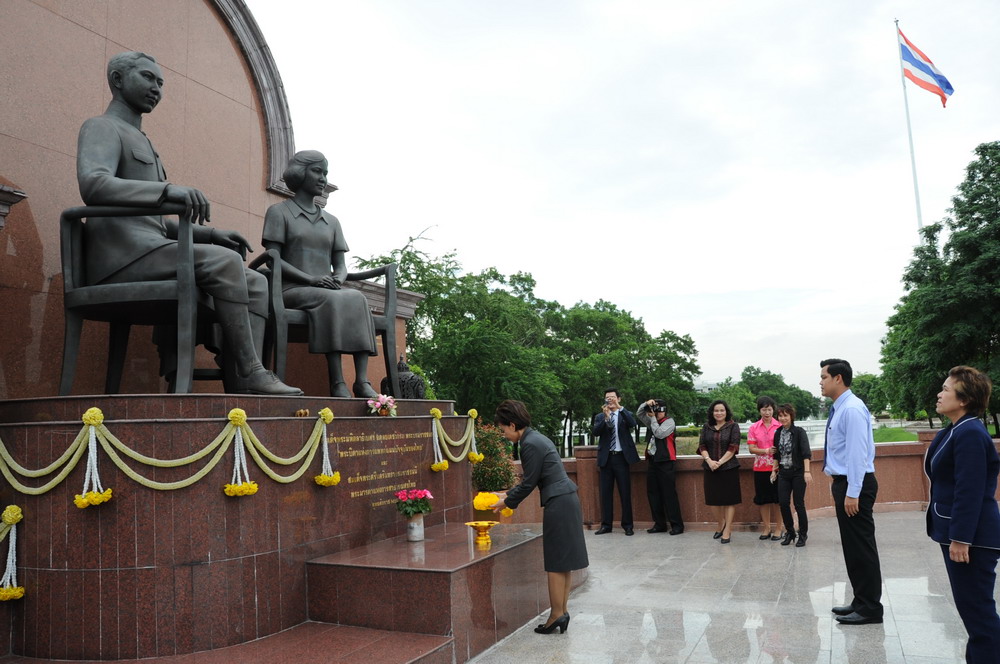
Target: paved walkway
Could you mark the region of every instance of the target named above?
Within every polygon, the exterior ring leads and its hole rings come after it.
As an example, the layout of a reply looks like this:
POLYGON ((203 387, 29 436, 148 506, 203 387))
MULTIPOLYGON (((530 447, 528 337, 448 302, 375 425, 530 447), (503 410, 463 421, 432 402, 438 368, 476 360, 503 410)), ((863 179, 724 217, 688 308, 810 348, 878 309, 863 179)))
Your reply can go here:
POLYGON ((843 626, 834 621, 829 607, 845 603, 846 576, 835 518, 814 518, 807 547, 797 548, 759 539, 757 533, 735 531, 730 545, 722 545, 707 532, 689 530, 678 537, 639 531, 628 539, 620 529, 602 537, 586 534, 591 563, 589 580, 570 597, 571 628, 566 634, 538 635, 532 629, 544 615, 471 661, 477 664, 507 664, 511 662, 573 664, 689 662, 782 662, 946 664, 963 662, 966 633, 954 607, 939 546, 925 537, 923 511, 876 513, 876 523, 884 583, 885 622, 881 625, 843 626))

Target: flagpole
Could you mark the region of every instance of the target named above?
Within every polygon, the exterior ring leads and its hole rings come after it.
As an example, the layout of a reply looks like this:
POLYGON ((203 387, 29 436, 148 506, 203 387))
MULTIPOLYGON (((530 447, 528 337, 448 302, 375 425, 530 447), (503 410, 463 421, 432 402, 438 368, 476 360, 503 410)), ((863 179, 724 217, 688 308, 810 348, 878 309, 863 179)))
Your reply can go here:
POLYGON ((898 18, 894 22, 896 30, 897 56, 899 60, 900 73, 904 99, 904 106, 906 118, 906 124, 911 160, 911 165, 916 212, 919 232, 923 227, 917 173, 915 162, 915 155, 908 104, 908 100, 902 58, 900 54, 899 39, 898 18))

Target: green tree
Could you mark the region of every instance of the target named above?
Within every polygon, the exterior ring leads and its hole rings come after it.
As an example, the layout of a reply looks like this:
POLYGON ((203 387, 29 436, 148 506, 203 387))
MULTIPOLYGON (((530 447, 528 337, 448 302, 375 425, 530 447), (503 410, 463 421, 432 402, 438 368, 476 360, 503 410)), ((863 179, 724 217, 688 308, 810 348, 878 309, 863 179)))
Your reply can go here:
POLYGON ((417 247, 421 234, 387 255, 359 261, 362 268, 396 261, 399 287, 426 294, 408 328, 408 358, 421 366, 440 398, 455 400, 460 411, 474 406, 488 413, 502 398, 517 398, 528 404, 537 428, 556 440, 574 426, 589 431, 590 418, 599 408, 605 387, 618 387, 628 408, 652 396, 666 399, 673 413, 686 414, 695 400, 693 379, 699 372, 692 338, 666 330, 653 339, 641 321, 609 302, 579 303, 570 308, 534 296, 535 280, 527 272, 506 276, 491 267, 476 274, 464 274, 453 252, 436 259, 417 247))
MULTIPOLYGON (((923 243, 915 249, 914 257, 903 276, 905 294, 887 322, 888 331, 882 345, 882 362, 885 391, 895 409, 911 413, 924 408, 932 414, 936 394, 948 369, 958 364, 970 364, 996 377, 1000 368, 997 350, 1000 327, 1000 141, 980 144, 975 150, 977 159, 969 164, 943 225, 933 225, 923 229, 923 243), (945 226, 950 233, 942 249, 938 251, 938 236, 945 226)), ((997 401, 995 397, 989 406, 996 420, 997 401)))
POLYGON ((798 419, 804 419, 808 416, 818 414, 820 401, 809 392, 794 385, 788 385, 781 375, 752 366, 747 366, 742 372, 740 382, 756 398, 765 395, 772 397, 778 404, 789 403, 794 404, 798 419))
POLYGON ((756 396, 744 385, 740 382, 733 382, 733 378, 729 377, 713 389, 707 395, 707 399, 703 399, 705 406, 699 416, 701 424, 705 422, 707 417, 707 407, 712 401, 721 399, 727 403, 732 411, 733 417, 736 422, 744 422, 757 419, 759 414, 756 408, 756 396))
POLYGON ((888 405, 888 400, 884 393, 879 376, 869 373, 862 373, 854 375, 850 390, 867 405, 869 410, 873 415, 877 415, 885 410, 888 405))

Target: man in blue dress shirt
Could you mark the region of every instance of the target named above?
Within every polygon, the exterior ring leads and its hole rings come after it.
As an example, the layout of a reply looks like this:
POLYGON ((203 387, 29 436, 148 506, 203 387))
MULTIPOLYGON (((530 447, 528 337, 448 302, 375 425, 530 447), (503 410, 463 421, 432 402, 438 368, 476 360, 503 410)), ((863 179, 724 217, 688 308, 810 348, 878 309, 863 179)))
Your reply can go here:
POLYGON ((863 402, 850 391, 853 373, 850 363, 839 358, 821 361, 821 393, 833 400, 827 424, 824 460, 824 471, 834 479, 831 486, 841 538, 844 558, 854 595, 850 604, 832 608, 838 623, 851 625, 883 622, 883 607, 881 603, 881 570, 876 541, 873 513, 878 487, 874 472, 875 450, 869 411, 863 402))

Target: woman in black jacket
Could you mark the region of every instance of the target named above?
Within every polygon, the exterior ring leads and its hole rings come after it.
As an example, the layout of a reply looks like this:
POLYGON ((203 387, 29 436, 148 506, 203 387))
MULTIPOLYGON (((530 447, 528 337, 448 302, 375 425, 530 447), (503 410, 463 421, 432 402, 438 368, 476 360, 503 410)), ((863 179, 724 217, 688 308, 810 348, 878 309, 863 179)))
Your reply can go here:
POLYGON ((777 418, 782 426, 775 432, 774 443, 774 465, 771 475, 771 482, 777 482, 780 509, 785 527, 785 535, 780 545, 786 546, 797 539, 796 547, 804 547, 807 539, 808 521, 804 499, 806 487, 812 480, 810 469, 811 452, 808 437, 804 429, 794 425, 796 411, 794 405, 785 403, 777 408, 777 418), (796 533, 790 506, 790 500, 793 496, 799 525, 796 533))
POLYGON ((572 571, 588 567, 589 563, 583 532, 582 510, 578 497, 576 484, 567 476, 562 460, 554 444, 546 437, 530 427, 531 419, 526 407, 521 401, 506 400, 496 408, 495 422, 509 441, 519 443, 520 457, 523 473, 522 482, 505 493, 497 492, 500 499, 494 506, 495 512, 507 507, 515 509, 537 486, 543 511, 543 551, 544 567, 548 577, 548 587, 551 609, 547 622, 534 628, 537 633, 549 634, 558 629, 560 634, 568 630, 569 619, 568 602, 572 571))

